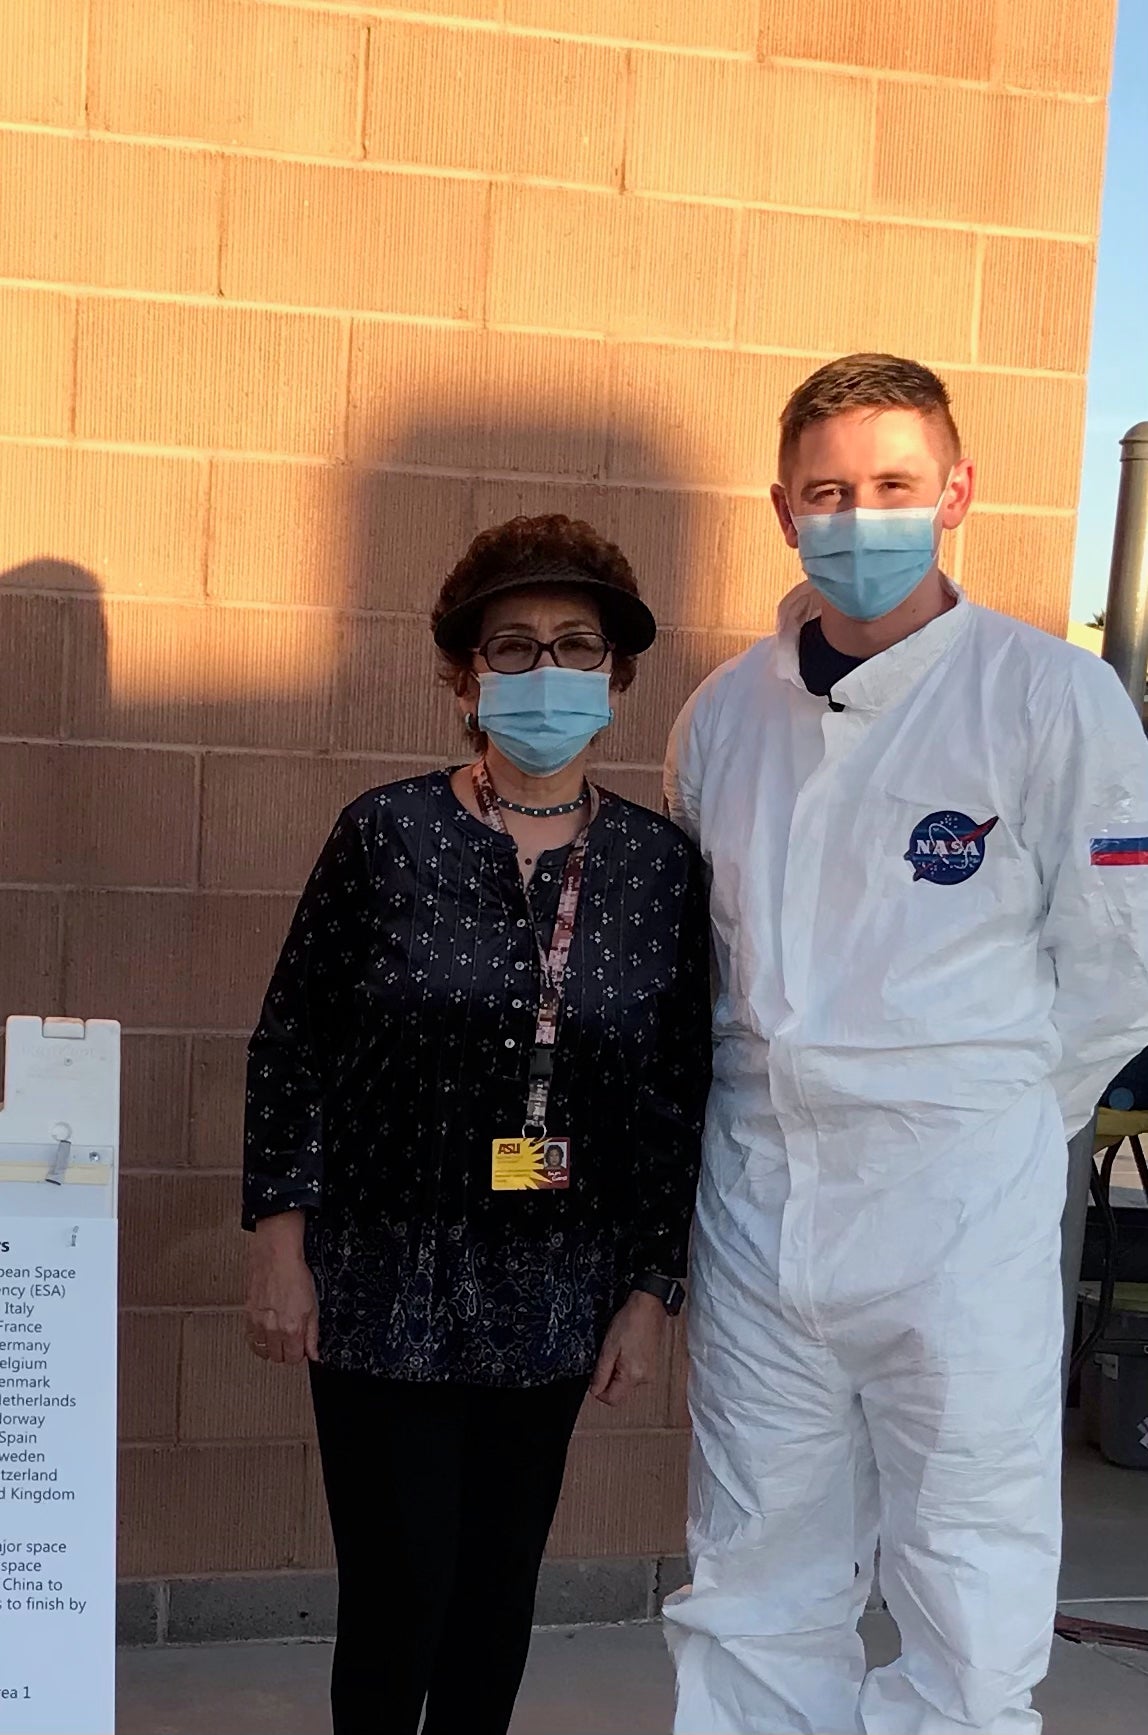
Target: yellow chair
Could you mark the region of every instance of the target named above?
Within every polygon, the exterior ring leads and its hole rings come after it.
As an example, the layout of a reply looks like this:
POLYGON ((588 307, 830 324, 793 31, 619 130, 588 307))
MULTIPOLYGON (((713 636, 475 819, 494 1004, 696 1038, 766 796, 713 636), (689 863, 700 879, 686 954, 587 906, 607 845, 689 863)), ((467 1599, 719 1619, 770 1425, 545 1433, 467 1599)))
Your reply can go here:
POLYGON ((1106 1199, 1112 1170, 1120 1145, 1126 1140, 1130 1141, 1133 1158, 1146 1197, 1148 1197, 1148 1164, 1142 1140, 1148 1133, 1148 1111, 1117 1111, 1102 1107, 1098 1112, 1093 1151, 1094 1158, 1103 1153, 1099 1174, 1099 1184, 1106 1199))
POLYGON ((1148 1134, 1148 1111, 1118 1111, 1102 1107, 1098 1112, 1094 1146, 1094 1151, 1100 1151, 1121 1143, 1126 1139, 1141 1138, 1148 1134))

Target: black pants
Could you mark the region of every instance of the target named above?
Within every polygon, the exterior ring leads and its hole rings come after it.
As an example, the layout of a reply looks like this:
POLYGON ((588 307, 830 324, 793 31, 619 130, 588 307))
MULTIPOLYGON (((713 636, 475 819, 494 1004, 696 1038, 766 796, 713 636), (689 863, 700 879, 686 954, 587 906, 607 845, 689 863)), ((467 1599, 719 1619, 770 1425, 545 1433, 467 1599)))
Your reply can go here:
POLYGON ((424 1735, 506 1735, 527 1656, 539 1568, 559 1495, 570 1438, 588 1382, 574 1379, 528 1390, 401 1382, 315 1366, 311 1373, 314 1408, 339 1575, 339 1612, 332 1678, 333 1735, 416 1735, 425 1700, 424 1735))

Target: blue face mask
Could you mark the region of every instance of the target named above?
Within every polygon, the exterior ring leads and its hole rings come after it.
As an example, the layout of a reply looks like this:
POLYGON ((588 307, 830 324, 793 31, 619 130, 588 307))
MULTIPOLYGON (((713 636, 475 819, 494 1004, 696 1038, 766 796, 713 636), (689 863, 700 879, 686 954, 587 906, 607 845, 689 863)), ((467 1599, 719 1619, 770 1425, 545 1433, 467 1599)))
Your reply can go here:
POLYGON ((834 609, 855 620, 872 621, 889 614, 910 596, 934 564, 938 540, 936 522, 947 493, 948 479, 936 506, 892 509, 855 508, 837 513, 792 515, 797 535, 799 558, 808 579, 834 609))
POLYGON ((527 775, 548 776, 568 765, 614 717, 609 701, 610 676, 605 672, 588 672, 543 665, 529 672, 518 674, 483 673, 479 677, 478 724, 503 755, 527 775))

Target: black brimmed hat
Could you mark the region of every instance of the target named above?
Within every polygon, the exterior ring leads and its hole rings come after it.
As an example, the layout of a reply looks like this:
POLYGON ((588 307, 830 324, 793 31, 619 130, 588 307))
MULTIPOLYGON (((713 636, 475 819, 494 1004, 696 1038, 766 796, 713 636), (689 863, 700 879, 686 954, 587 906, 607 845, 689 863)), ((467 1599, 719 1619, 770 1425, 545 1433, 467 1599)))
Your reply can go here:
POLYGON ((435 643, 444 651, 464 652, 474 649, 484 609, 494 597, 539 589, 549 585, 591 592, 599 608, 605 636, 622 655, 639 655, 651 646, 656 636, 656 623, 650 609, 637 596, 605 580, 588 576, 585 572, 571 565, 530 572, 520 572, 494 579, 468 599, 454 606, 438 622, 434 631, 435 643))
POLYGON ((436 645, 445 653, 458 657, 475 649, 485 607, 493 598, 552 586, 582 590, 591 595, 599 608, 603 633, 620 656, 633 657, 649 649, 658 631, 653 614, 640 597, 634 576, 619 549, 601 539, 590 526, 554 515, 535 519, 520 518, 481 534, 447 581, 434 614, 433 629, 436 645), (584 566, 579 558, 584 547, 588 556, 584 566))

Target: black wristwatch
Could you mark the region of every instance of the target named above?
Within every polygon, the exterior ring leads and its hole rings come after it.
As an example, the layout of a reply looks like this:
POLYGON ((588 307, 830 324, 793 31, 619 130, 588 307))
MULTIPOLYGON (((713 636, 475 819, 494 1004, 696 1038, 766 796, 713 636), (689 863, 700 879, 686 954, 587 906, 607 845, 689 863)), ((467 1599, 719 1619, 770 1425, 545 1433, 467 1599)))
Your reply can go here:
POLYGON ((686 1297, 685 1285, 679 1280, 652 1272, 648 1272, 635 1279, 632 1287, 634 1291, 649 1294, 661 1301, 668 1315, 675 1317, 681 1313, 686 1297))

